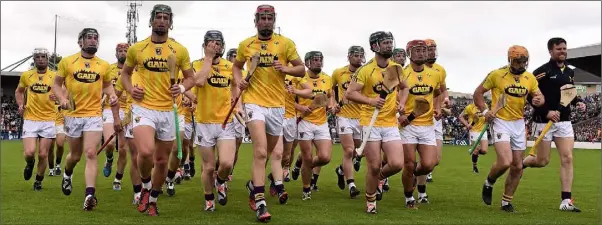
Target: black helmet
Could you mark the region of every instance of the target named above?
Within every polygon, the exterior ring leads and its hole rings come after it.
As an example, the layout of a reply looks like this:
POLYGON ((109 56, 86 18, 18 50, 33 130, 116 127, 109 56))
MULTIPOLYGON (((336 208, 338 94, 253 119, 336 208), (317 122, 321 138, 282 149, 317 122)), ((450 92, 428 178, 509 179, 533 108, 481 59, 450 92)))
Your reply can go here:
POLYGON ((217 30, 208 30, 204 36, 203 43, 204 47, 205 46, 207 45, 209 41, 221 41, 222 45, 221 51, 217 53, 216 57, 217 56, 219 57, 223 56, 225 49, 225 41, 222 32, 217 30))

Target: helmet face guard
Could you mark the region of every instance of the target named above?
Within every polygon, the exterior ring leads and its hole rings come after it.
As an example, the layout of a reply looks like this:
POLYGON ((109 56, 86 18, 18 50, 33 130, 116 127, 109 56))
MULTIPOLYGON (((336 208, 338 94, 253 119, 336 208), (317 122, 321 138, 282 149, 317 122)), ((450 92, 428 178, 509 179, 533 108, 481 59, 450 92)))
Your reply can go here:
POLYGON ((393 54, 393 49, 395 49, 395 40, 391 32, 379 31, 376 32, 371 34, 369 40, 371 50, 379 55, 383 56, 385 58, 390 58, 393 54))
POLYGON ((305 54, 304 60, 306 64, 307 68, 316 74, 320 73, 322 68, 323 68, 323 54, 319 51, 311 51, 305 54))
POLYGON ((116 47, 116 57, 119 63, 121 64, 125 63, 127 53, 128 47, 129 49, 129 44, 125 43, 118 43, 116 47), (121 54, 120 56, 120 52, 124 52, 124 54, 121 54))
POLYGON ((523 73, 527 70, 529 62, 529 53, 527 49, 525 47, 517 45, 516 45, 509 47, 508 54, 508 65, 509 69, 512 74, 519 75, 523 73))
POLYGON ((406 46, 406 52, 410 61, 416 64, 421 65, 425 63, 426 62, 427 54, 427 47, 426 43, 422 40, 411 40, 406 46))
POLYGON ((393 51, 393 55, 392 57, 393 61, 394 61, 399 64, 403 66, 405 65, 405 63, 407 55, 405 50, 401 48, 397 48, 393 51))
POLYGON ((276 14, 275 9, 273 6, 269 5, 259 5, 256 10, 254 22, 259 34, 263 36, 270 36, 274 33, 273 32, 275 26, 276 18, 276 14))
POLYGON ((436 42, 434 40, 430 39, 426 39, 425 41, 427 48, 427 62, 433 64, 431 63, 435 63, 438 57, 437 46, 436 42))
POLYGON ((359 67, 360 66, 366 62, 365 55, 365 51, 363 47, 359 46, 351 46, 348 50, 348 61, 352 64, 354 64, 354 62, 352 62, 354 58, 359 58, 360 60, 359 64, 358 66, 356 62, 355 64, 357 65, 353 65, 359 67))
MULTIPOLYGON (((169 16, 169 29, 172 30, 173 30, 173 19, 174 15, 172 11, 171 7, 163 4, 156 4, 152 9, 149 21, 149 27, 152 27, 153 22, 158 14, 161 13, 168 14, 169 16)), ((168 31, 159 31, 161 33, 166 32, 168 31)))
POLYGON ((221 47, 220 50, 216 55, 216 57, 221 57, 224 55, 225 51, 225 40, 221 31, 215 30, 208 30, 204 36, 203 47, 204 45, 204 47, 208 45, 210 41, 214 41, 219 43, 220 47, 221 47))
POLYGON ((34 66, 39 70, 43 70, 47 68, 49 59, 49 53, 47 49, 45 48, 35 48, 33 52, 32 51, 32 56, 34 60, 34 66))
POLYGON ((97 52, 99 45, 99 35, 98 31, 94 28, 85 28, 79 33, 78 38, 78 43, 83 51, 89 54, 94 54, 97 52), (97 42, 96 43, 88 45, 89 40, 93 41, 97 42))
POLYGON ((236 48, 232 48, 231 50, 230 48, 226 54, 227 61, 228 59, 229 61, 232 57, 236 57, 237 55, 237 50, 236 48))

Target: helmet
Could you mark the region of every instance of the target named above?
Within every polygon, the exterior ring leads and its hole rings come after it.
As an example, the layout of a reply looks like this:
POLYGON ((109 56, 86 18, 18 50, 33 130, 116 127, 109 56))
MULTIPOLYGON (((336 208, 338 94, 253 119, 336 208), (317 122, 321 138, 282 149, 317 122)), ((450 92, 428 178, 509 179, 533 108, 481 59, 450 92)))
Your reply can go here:
POLYGON ((170 29, 173 29, 173 17, 174 15, 170 6, 162 4, 156 4, 152 9, 149 21, 149 27, 152 22, 154 18, 157 13, 165 13, 170 15, 170 29))
POLYGON ((393 50, 393 55, 402 54, 403 54, 404 57, 408 56, 407 55, 406 51, 404 49, 400 48, 397 48, 393 50))
POLYGON ((528 51, 525 47, 517 45, 512 45, 508 50, 508 60, 510 72, 517 75, 521 74, 525 72, 528 66, 529 60, 529 55, 528 51), (512 65, 516 63, 520 65, 521 68, 513 68, 512 65), (519 64, 523 64, 524 62, 524 66, 523 66, 519 64))
POLYGON ((365 51, 363 47, 359 46, 351 46, 348 50, 348 57, 349 57, 357 53, 358 55, 359 53, 362 59, 361 63, 365 63, 365 51))
POLYGON ((393 53, 392 60, 399 64, 403 66, 405 65, 407 55, 405 50, 401 48, 397 48, 393 50, 393 53))
POLYGON ((323 66, 323 64, 320 64, 319 67, 314 67, 311 62, 313 60, 311 59, 318 58, 322 63, 324 57, 321 51, 310 51, 305 54, 304 60, 306 64, 307 67, 313 72, 317 74, 317 73, 321 72, 321 70, 323 66))
POLYGON ((220 52, 218 52, 216 56, 219 57, 223 56, 225 49, 225 41, 222 32, 217 30, 208 30, 204 36, 203 40, 203 46, 206 46, 209 42, 210 41, 221 41, 221 47, 222 47, 220 52))
POLYGON ((276 15, 274 6, 269 5, 265 4, 263 5, 259 5, 256 9, 255 15, 255 19, 258 20, 259 16, 265 14, 269 15, 273 15, 275 20, 276 15))
POLYGON ((374 52, 380 53, 380 44, 382 41, 390 39, 394 41, 394 38, 391 32, 379 31, 378 31, 371 34, 369 39, 370 49, 374 52))
POLYGON ((116 46, 116 51, 119 51, 121 49, 126 49, 126 51, 129 47, 129 44, 127 43, 118 43, 116 46))
POLYGON ((427 39, 423 40, 425 41, 427 48, 427 61, 430 63, 434 63, 436 60, 438 56, 437 47, 437 45, 435 41, 431 39, 427 39), (432 55, 428 52, 432 52, 430 51, 434 51, 434 56, 430 56, 432 55))
POLYGON ((35 48, 32 54, 34 55, 39 54, 45 54, 47 58, 49 55, 49 53, 47 49, 45 48, 35 48))
POLYGON ((228 59, 233 56, 237 54, 237 49, 235 48, 231 48, 231 50, 230 48, 226 54, 226 58, 228 58, 228 59))
POLYGON ((427 46, 425 41, 421 40, 413 40, 409 42, 408 42, 406 46, 406 53, 407 53, 409 58, 411 59, 412 49, 416 47, 422 47, 426 48, 427 46))
POLYGON ((79 34, 78 36, 78 40, 82 40, 84 36, 85 36, 89 34, 94 34, 98 36, 99 36, 99 35, 98 31, 94 28, 84 28, 79 34))

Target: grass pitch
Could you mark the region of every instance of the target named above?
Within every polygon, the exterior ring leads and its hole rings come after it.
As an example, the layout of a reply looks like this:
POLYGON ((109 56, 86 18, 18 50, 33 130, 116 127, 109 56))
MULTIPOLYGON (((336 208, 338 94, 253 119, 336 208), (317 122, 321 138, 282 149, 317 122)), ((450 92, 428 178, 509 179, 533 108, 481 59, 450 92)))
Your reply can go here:
MULTIPOLYGON (((471 157, 466 153, 467 146, 444 146, 442 161, 433 174, 435 180, 426 187, 431 204, 419 205, 419 210, 409 210, 404 207, 404 197, 399 173, 390 179, 391 189, 377 205, 378 215, 366 215, 364 192, 365 163, 355 177, 356 183, 362 192, 357 199, 350 199, 347 189, 343 191, 338 188, 334 169, 340 162, 342 154, 341 146, 337 144, 333 149, 332 162, 323 168, 318 181, 319 192, 314 192, 310 201, 301 201, 301 179, 284 184, 290 195, 288 205, 279 205, 276 197, 268 197, 268 207, 273 217, 270 223, 283 224, 520 224, 600 224, 600 150, 575 150, 574 155, 574 175, 573 194, 576 205, 582 209, 582 213, 559 212, 558 208, 560 203, 559 158, 554 150, 548 167, 541 169, 528 168, 512 201, 518 212, 511 214, 499 210, 505 176, 500 178, 494 188, 494 202, 490 208, 481 201, 481 187, 495 158, 494 150, 490 147, 490 153, 479 158, 480 174, 473 174, 471 168, 471 157)), ((176 194, 173 198, 166 195, 159 196, 160 217, 153 218, 140 214, 131 204, 133 193, 127 167, 121 191, 113 191, 112 187, 116 166, 115 161, 111 176, 106 178, 101 174, 105 156, 101 154, 99 161, 99 173, 96 193, 99 203, 96 211, 88 212, 82 210, 84 195, 84 158, 76 167, 73 178, 73 192, 69 197, 61 194, 61 177, 45 177, 42 192, 34 192, 32 186, 35 176, 29 181, 24 181, 22 173, 25 165, 21 141, 1 141, 1 220, 3 224, 195 224, 255 224, 255 215, 248 206, 246 190, 243 185, 250 177, 252 153, 251 144, 243 144, 230 186, 227 206, 216 205, 216 213, 203 212, 204 203, 199 167, 195 178, 176 186, 176 194)), ((202 163, 197 153, 197 167, 202 163)), ((266 196, 270 194, 266 186, 266 196)))

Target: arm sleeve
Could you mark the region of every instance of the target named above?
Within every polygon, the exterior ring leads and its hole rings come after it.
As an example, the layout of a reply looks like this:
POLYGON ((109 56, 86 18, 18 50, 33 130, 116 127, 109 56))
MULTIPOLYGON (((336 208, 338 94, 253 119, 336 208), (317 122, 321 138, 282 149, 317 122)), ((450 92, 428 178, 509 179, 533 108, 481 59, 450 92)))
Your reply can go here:
MULTIPOLYGON (((179 63, 180 73, 183 71, 186 71, 192 68, 192 66, 190 60, 189 52, 188 52, 187 48, 183 47, 182 47, 180 51, 177 52, 181 55, 177 58, 179 59, 178 65, 179 63)), ((182 76, 183 78, 183 75, 182 76)))
POLYGON ((136 55, 136 51, 134 46, 133 46, 129 48, 128 49, 126 57, 126 61, 125 64, 129 67, 135 67, 135 66, 137 63, 136 55))
POLYGON ((289 42, 287 46, 286 55, 287 61, 289 62, 300 58, 299 57, 296 47, 296 44, 292 41, 289 40, 289 42))

